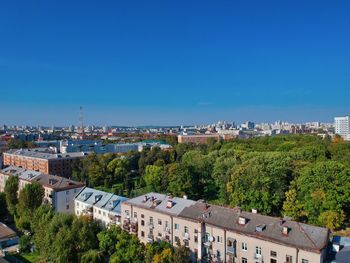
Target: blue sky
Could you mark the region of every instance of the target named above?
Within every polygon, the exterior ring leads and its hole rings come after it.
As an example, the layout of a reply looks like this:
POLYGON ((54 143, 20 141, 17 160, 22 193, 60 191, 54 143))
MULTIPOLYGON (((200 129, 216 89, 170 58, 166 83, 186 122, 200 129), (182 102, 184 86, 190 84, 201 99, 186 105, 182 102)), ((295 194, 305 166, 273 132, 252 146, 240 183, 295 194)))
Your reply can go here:
POLYGON ((206 123, 224 119, 231 121, 271 121, 279 119, 291 121, 331 121, 334 115, 350 114, 350 1, 192 1, 188 0, 170 1, 19 1, 5 0, 0 2, 0 123, 15 124, 52 125, 78 124, 80 104, 84 107, 85 123, 117 125, 176 124, 206 123))

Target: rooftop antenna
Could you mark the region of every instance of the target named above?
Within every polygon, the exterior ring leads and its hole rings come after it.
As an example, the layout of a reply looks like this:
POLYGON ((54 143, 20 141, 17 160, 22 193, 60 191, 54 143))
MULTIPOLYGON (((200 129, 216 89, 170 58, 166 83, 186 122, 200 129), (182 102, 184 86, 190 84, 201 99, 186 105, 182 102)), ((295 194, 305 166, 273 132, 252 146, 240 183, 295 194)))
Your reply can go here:
POLYGON ((80 111, 79 120, 80 132, 82 137, 84 136, 84 132, 83 119, 83 108, 84 107, 80 106, 80 111))

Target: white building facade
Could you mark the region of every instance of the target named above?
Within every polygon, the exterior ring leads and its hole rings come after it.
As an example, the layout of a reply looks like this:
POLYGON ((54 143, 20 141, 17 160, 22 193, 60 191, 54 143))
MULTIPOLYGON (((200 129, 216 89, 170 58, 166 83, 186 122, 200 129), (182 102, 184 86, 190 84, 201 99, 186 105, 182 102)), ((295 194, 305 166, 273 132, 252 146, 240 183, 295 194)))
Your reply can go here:
POLYGON ((335 133, 339 135, 344 139, 346 140, 350 140, 350 116, 347 116, 343 117, 335 117, 335 133))

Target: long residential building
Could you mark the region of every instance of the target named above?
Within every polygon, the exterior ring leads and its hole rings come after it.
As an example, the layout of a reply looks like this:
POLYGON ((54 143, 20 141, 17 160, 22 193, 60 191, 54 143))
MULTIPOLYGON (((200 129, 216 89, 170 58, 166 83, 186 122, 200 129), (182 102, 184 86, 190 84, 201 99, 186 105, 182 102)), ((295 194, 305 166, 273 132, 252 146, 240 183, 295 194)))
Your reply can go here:
POLYGON ((323 263, 326 258, 327 247, 329 240, 329 233, 328 229, 309 225, 289 220, 261 215, 254 211, 252 213, 243 211, 239 208, 229 208, 208 204, 203 201, 196 201, 155 193, 149 194, 130 199, 122 203, 122 211, 123 229, 137 235, 141 242, 145 243, 160 240, 165 240, 175 246, 180 244, 190 248, 193 261, 212 262, 269 263, 323 263))
POLYGON ((121 225, 121 204, 129 199, 127 198, 113 194, 87 187, 85 187, 75 198, 75 214, 78 216, 86 216, 90 218, 98 221, 102 223, 106 227, 113 224, 116 225, 121 225))
POLYGON ((3 162, 5 166, 15 166, 20 167, 26 169, 37 171, 46 174, 51 174, 60 176, 68 178, 71 177, 73 164, 78 160, 85 157, 89 154, 85 152, 80 152, 65 154, 60 154, 48 152, 44 152, 40 149, 13 149, 3 153, 3 162))
POLYGON ((74 199, 77 194, 85 187, 84 183, 71 180, 63 177, 52 175, 42 173, 37 171, 29 170, 14 166, 10 166, 0 170, 0 192, 4 191, 5 184, 9 177, 13 176, 17 176, 19 179, 19 192, 28 184, 36 182, 43 186, 44 190, 44 194, 43 203, 51 204, 53 208, 56 212, 67 213, 74 213, 74 199))

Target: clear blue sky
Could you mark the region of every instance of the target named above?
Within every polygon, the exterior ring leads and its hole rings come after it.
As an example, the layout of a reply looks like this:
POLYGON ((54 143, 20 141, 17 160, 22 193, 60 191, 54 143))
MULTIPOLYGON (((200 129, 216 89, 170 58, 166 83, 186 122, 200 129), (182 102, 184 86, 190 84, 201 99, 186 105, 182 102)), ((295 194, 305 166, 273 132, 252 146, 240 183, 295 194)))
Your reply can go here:
POLYGON ((192 1, 188 0, 168 1, 89 1, 28 1, 2 0, 0 6, 0 123, 15 124, 52 125, 78 124, 80 104, 85 108, 85 123, 124 125, 205 123, 223 119, 231 121, 271 121, 279 119, 294 121, 331 121, 333 116, 350 113, 350 1, 263 1, 259 0, 253 1, 192 1))

